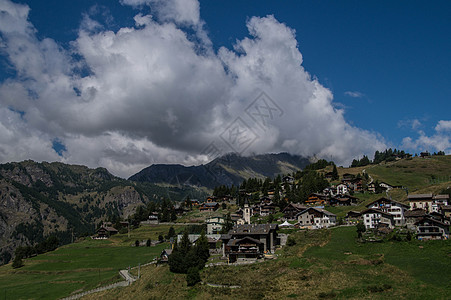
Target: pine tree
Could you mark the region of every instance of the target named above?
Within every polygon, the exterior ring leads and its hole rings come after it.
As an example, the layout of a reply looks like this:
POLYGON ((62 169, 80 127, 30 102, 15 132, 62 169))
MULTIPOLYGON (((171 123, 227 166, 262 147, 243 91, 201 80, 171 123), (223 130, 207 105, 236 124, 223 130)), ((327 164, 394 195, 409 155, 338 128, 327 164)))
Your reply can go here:
POLYGON ((332 180, 337 180, 339 179, 339 175, 335 164, 333 166, 332 176, 332 180))

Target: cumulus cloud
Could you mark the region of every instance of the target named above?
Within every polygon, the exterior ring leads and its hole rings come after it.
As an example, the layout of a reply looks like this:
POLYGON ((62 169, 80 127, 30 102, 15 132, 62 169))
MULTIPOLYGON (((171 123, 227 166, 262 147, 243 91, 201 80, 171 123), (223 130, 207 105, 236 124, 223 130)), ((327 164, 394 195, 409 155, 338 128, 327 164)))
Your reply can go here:
POLYGON ((294 30, 279 22, 272 16, 250 18, 247 23, 249 37, 237 41, 233 49, 222 48, 215 54, 199 14, 199 3, 194 0, 122 0, 123 5, 149 5, 152 15, 138 14, 135 18, 135 26, 122 28, 114 33, 102 27, 90 16, 85 16, 70 49, 64 49, 51 39, 37 39, 35 29, 28 19, 29 7, 6 1, 0 3, 0 28, 2 52, 18 75, 0 83, 0 128, 1 136, 0 161, 27 159, 60 161, 106 167, 117 175, 128 176, 153 163, 172 163, 195 164, 208 160, 205 150, 212 142, 220 153, 234 151, 246 153, 286 151, 307 156, 314 155, 346 163, 362 153, 369 154, 385 148, 383 138, 376 134, 352 126, 345 120, 343 110, 334 108, 333 95, 304 69, 294 30), (60 157, 52 148, 52 142, 56 139, 66 147, 60 157))
POLYGON ((448 154, 451 153, 451 121, 440 120, 435 127, 435 132, 431 135, 427 135, 424 131, 420 130, 417 138, 408 137, 404 138, 402 142, 402 146, 407 149, 417 150, 424 151, 424 150, 431 151, 443 151, 448 154))
POLYGON ((437 131, 451 131, 451 120, 440 120, 436 126, 435 129, 437 131))

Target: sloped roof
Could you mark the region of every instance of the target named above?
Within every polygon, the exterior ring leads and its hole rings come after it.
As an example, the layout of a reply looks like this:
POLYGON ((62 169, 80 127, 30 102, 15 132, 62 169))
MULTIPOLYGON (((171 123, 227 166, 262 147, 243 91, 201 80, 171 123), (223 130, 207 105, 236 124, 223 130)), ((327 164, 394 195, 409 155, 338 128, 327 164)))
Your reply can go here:
POLYGON ((296 217, 309 211, 310 210, 314 210, 321 213, 326 215, 329 216, 336 216, 336 215, 324 209, 320 208, 312 207, 310 207, 296 214, 296 217))
POLYGON ((408 195, 408 199, 410 200, 427 199, 431 199, 432 201, 433 194, 431 193, 427 194, 420 194, 408 195))
POLYGON ((415 209, 413 210, 409 210, 404 213, 404 215, 406 218, 409 217, 421 217, 426 215, 427 214, 425 210, 421 209, 415 209))
POLYGON ((375 203, 382 201, 383 202, 388 202, 397 204, 402 206, 406 208, 409 208, 409 205, 396 201, 383 197, 379 199, 372 202, 365 206, 368 207, 368 208, 375 203))
POLYGON ((278 229, 278 224, 242 224, 244 225, 239 225, 229 231, 228 235, 242 235, 261 234, 267 234, 272 230, 274 230, 278 229))

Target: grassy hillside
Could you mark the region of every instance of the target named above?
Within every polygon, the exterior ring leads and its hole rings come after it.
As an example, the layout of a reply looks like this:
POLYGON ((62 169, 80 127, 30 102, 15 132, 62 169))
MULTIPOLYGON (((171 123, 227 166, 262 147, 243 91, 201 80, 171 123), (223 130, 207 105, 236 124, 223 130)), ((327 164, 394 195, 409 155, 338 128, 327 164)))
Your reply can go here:
MULTIPOLYGON (((119 270, 149 262, 159 255, 164 247, 168 247, 167 243, 152 247, 131 247, 135 240, 158 240, 158 234, 166 235, 170 226, 145 226, 131 232, 130 237, 126 234, 113 236, 110 240, 92 240, 88 238, 79 242, 61 247, 54 251, 24 260, 25 267, 13 269, 10 264, 0 267, 0 295, 9 299, 56 299, 67 296, 74 292, 80 292, 122 280, 118 274, 119 270)), ((176 226, 176 231, 182 230, 180 226, 176 226)))
POLYGON ((235 289, 212 287, 200 284, 194 287, 187 287, 184 275, 170 273, 167 266, 160 267, 150 266, 143 269, 143 277, 132 286, 108 291, 89 296, 85 299, 254 299, 280 299, 291 298, 314 299, 385 299, 389 297, 397 297, 403 299, 447 299, 451 290, 451 258, 451 241, 413 242, 390 242, 374 244, 360 244, 355 241, 356 233, 355 227, 342 227, 331 230, 304 231, 295 233, 296 245, 278 251, 278 259, 246 266, 226 266, 203 269, 201 276, 204 282, 227 285, 238 285, 242 287, 235 289))

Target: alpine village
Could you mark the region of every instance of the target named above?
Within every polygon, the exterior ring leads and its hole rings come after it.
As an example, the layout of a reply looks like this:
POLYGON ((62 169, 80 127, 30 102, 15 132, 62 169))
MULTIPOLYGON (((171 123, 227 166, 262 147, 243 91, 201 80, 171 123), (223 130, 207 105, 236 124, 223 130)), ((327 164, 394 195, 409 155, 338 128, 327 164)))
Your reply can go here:
POLYGON ((451 156, 442 152, 411 154, 388 148, 385 152, 376 152, 372 160, 365 156, 352 162, 350 167, 336 166, 332 161, 302 158, 284 153, 242 157, 232 153, 194 169, 155 164, 126 180, 113 176, 105 168, 91 169, 84 166, 28 161, 0 165, 0 226, 1 236, 0 299, 289 299, 449 299, 451 290, 451 244, 449 238, 451 211, 451 156))

